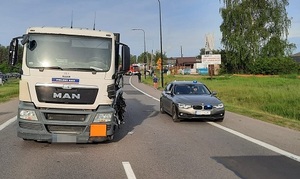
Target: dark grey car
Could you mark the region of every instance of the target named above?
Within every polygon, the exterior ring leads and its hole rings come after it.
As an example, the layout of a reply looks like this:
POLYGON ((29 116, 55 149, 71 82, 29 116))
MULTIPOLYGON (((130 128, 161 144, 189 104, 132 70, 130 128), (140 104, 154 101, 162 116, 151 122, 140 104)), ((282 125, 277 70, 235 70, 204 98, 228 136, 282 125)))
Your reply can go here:
POLYGON ((160 109, 161 113, 165 112, 171 115, 174 122, 178 122, 182 119, 207 119, 215 121, 223 121, 225 113, 225 109, 223 104, 216 96, 216 92, 212 92, 202 83, 195 81, 175 81, 168 84, 162 93, 160 99, 160 109))

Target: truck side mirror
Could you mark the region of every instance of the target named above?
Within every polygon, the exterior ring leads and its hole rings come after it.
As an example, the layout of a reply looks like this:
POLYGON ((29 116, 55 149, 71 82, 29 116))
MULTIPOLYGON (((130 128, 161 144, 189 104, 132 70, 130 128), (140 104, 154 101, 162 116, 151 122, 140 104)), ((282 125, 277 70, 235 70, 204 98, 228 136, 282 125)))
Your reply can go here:
POLYGON ((125 72, 129 70, 130 66, 130 49, 127 45, 123 45, 122 48, 122 62, 123 66, 122 67, 122 71, 126 71, 125 72))
POLYGON ((9 53, 9 64, 13 66, 17 63, 18 49, 18 38, 13 38, 10 44, 9 53))

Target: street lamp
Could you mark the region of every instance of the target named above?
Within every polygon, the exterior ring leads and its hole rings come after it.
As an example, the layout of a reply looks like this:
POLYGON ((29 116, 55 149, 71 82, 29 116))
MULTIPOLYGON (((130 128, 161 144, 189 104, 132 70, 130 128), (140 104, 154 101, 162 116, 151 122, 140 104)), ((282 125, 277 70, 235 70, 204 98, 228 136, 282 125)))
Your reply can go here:
POLYGON ((161 64, 161 84, 162 88, 164 87, 163 76, 163 57, 162 42, 162 31, 161 16, 161 5, 160 0, 158 0, 159 6, 159 13, 160 29, 160 48, 161 54, 160 52, 161 64))
POLYGON ((135 28, 131 30, 139 30, 143 31, 144 37, 144 64, 145 62, 144 72, 145 80, 146 78, 146 67, 147 63, 146 58, 146 46, 145 35, 145 31, 143 29, 135 28))

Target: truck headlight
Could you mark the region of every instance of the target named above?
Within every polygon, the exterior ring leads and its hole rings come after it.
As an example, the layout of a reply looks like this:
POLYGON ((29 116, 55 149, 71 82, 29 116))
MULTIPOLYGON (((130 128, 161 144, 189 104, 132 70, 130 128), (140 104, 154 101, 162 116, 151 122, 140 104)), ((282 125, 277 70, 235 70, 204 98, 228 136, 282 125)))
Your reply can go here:
POLYGON ((181 103, 178 103, 178 107, 181 108, 187 109, 192 107, 192 105, 185 104, 181 103))
POLYGON ((19 114, 21 119, 23 119, 37 121, 38 119, 36 115, 35 111, 31 110, 21 110, 19 114))
POLYGON ((98 113, 95 117, 93 122, 111 122, 113 114, 114 113, 98 113))

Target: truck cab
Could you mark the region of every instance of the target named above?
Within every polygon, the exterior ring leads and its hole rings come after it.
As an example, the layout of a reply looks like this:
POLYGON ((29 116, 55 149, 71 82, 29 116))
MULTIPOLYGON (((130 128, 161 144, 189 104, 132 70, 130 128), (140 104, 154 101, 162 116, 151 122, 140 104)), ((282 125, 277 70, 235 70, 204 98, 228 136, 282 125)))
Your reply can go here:
POLYGON ((122 87, 118 84, 124 73, 129 69, 130 51, 127 45, 120 43, 120 35, 109 32, 94 30, 69 28, 49 27, 32 27, 27 30, 26 34, 21 37, 17 37, 12 40, 10 48, 10 62, 13 66, 17 60, 17 51, 19 39, 22 39, 23 50, 22 69, 19 94, 18 126, 17 135, 25 140, 32 140, 54 142, 69 142, 84 143, 111 140, 122 118, 125 104, 121 107, 117 101, 123 99, 122 87), (120 65, 122 66, 121 72, 116 68, 120 65), (121 55, 119 55, 120 47, 122 47, 121 55))

